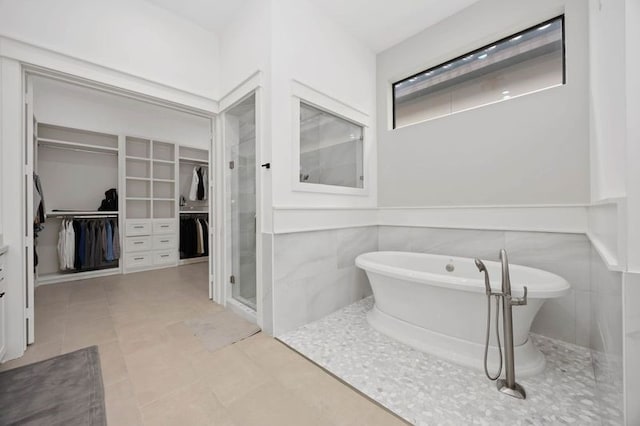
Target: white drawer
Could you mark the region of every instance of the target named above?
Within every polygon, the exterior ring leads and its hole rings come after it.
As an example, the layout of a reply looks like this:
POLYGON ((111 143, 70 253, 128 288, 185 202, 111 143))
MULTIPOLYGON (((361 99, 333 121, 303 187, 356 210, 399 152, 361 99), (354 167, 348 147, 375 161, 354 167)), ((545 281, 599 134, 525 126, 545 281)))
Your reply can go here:
POLYGON ((153 249, 158 250, 165 249, 163 250, 171 249, 175 249, 176 247, 177 238, 175 234, 171 235, 167 234, 168 235, 153 235, 153 249))
POLYGON ((137 237, 126 237, 125 242, 126 252, 131 252, 148 251, 152 248, 151 245, 151 237, 147 236, 141 236, 137 237))
POLYGON ((163 265, 175 263, 177 258, 175 250, 171 251, 167 250, 159 251, 153 253, 153 261, 154 265, 163 265))
POLYGON ((146 267, 151 266, 152 262, 152 257, 150 253, 132 253, 126 255, 125 260, 125 264, 127 268, 131 268, 146 267))
POLYGON ((126 220, 126 229, 125 236, 151 235, 151 225, 150 221, 134 221, 126 220))
POLYGON ((171 220, 169 221, 155 221, 153 224, 153 234, 176 234, 176 220, 171 220))

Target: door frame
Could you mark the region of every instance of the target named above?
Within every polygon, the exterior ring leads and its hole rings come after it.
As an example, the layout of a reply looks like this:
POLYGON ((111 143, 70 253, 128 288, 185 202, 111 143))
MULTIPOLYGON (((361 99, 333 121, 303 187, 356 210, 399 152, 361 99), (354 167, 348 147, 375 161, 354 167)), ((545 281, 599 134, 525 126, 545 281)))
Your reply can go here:
MULTIPOLYGON (((8 90, 3 93, 0 111, 2 154, 0 158, 3 179, 14 184, 11 191, 2 191, 2 199, 7 200, 12 193, 15 197, 10 209, 0 203, 3 213, 10 212, 1 216, 3 223, 4 243, 10 245, 6 260, 8 286, 7 299, 12 302, 7 314, 7 350, 3 362, 22 356, 27 346, 27 325, 25 319, 32 315, 27 310, 26 303, 29 297, 26 290, 28 276, 33 274, 32 262, 33 258, 29 259, 29 248, 33 246, 28 231, 33 222, 33 211, 25 194, 31 190, 25 176, 31 172, 24 161, 31 155, 27 152, 25 142, 28 135, 26 103, 28 99, 27 85, 28 75, 38 75, 122 96, 204 117, 211 121, 211 146, 216 146, 215 120, 220 108, 216 100, 175 88, 26 43, 0 36, 0 85, 8 90)), ((215 283, 209 282, 210 288, 215 289, 215 283)))
POLYGON ((215 279, 214 300, 263 328, 264 319, 263 298, 263 249, 262 234, 264 227, 264 205, 265 195, 263 189, 262 169, 261 165, 264 161, 264 143, 265 139, 263 135, 264 95, 263 72, 258 70, 233 89, 220 101, 220 112, 217 116, 217 138, 220 142, 216 147, 216 155, 218 159, 216 179, 217 183, 215 216, 217 233, 220 237, 215 250, 223 256, 216 256, 217 272, 215 279), (256 183, 256 312, 233 299, 231 285, 228 278, 230 276, 229 261, 231 254, 228 249, 230 238, 229 230, 226 226, 227 218, 226 165, 228 161, 225 153, 226 141, 224 137, 225 133, 225 119, 228 111, 252 95, 255 95, 255 118, 256 124, 255 140, 256 158, 255 169, 256 183))

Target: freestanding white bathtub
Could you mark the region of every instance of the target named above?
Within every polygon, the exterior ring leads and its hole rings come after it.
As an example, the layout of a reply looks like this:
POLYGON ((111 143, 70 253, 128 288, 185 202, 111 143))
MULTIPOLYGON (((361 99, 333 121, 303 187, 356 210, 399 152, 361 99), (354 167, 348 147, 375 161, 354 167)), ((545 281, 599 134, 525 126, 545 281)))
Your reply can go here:
MULTIPOLYGON (((487 304, 483 274, 479 272, 472 259, 448 256, 405 252, 372 252, 357 256, 356 265, 366 271, 374 293, 375 306, 368 314, 368 321, 373 328, 395 339, 422 351, 462 365, 482 370, 486 327, 487 304)), ((546 299, 559 297, 569 292, 570 284, 561 277, 542 270, 511 264, 510 269, 512 296, 523 297, 523 286, 528 286, 528 305, 513 307, 513 321, 516 373, 519 377, 536 374, 544 369, 545 361, 544 356, 530 341, 528 333, 535 316, 546 299)), ((492 325, 489 358, 490 373, 493 374, 498 366, 498 351, 495 339, 495 300, 491 299, 492 325)), ((499 262, 485 261, 494 291, 501 291, 501 266, 499 262)), ((502 312, 500 318, 500 333, 502 333, 502 312)))

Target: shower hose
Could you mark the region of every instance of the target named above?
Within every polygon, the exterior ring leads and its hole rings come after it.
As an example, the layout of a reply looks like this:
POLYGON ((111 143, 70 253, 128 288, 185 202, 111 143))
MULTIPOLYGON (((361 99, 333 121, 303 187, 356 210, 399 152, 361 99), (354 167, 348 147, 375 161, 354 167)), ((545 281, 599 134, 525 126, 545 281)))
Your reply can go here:
POLYGON ((484 371, 486 375, 490 380, 494 381, 498 379, 502 371, 503 363, 502 356, 502 352, 499 333, 499 317, 500 295, 487 294, 487 317, 486 336, 484 356, 484 371), (488 362, 488 352, 490 336, 491 310, 491 296, 495 297, 496 303, 496 325, 495 329, 499 354, 499 366, 498 371, 494 377, 489 374, 487 362, 488 362))

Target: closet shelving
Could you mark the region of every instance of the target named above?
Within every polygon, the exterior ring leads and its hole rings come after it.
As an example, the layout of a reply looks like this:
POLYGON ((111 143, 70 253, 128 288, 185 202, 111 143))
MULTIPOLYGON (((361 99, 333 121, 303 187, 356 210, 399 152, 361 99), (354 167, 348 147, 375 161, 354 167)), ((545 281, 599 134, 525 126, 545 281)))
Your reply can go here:
POLYGON ((102 261, 93 266, 78 269, 60 270, 57 247, 60 230, 64 219, 90 220, 109 219, 121 229, 120 216, 119 211, 97 211, 106 190, 118 187, 119 165, 119 147, 118 136, 54 124, 36 123, 35 129, 34 172, 38 174, 42 182, 47 210, 44 228, 36 235, 36 250, 38 255, 37 278, 38 285, 121 273, 122 269, 119 261, 102 261))
MULTIPOLYGON (((179 197, 184 197, 186 200, 186 205, 180 206, 178 212, 181 220, 196 217, 210 222, 208 216, 209 207, 208 198, 204 200, 190 200, 189 195, 193 177, 193 172, 194 168, 203 167, 208 170, 209 162, 209 151, 207 150, 184 146, 180 146, 178 150, 178 175, 179 197)), ((208 255, 201 255, 189 256, 181 251, 179 264, 187 264, 208 261, 208 255)), ((185 234, 180 236, 181 239, 186 238, 185 234)), ((180 229, 184 228, 180 225, 180 229)))
POLYGON ((126 170, 125 183, 126 196, 125 201, 126 208, 125 241, 125 271, 151 269, 177 265, 176 184, 176 144, 149 139, 126 137, 124 142, 126 170))

